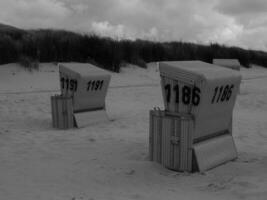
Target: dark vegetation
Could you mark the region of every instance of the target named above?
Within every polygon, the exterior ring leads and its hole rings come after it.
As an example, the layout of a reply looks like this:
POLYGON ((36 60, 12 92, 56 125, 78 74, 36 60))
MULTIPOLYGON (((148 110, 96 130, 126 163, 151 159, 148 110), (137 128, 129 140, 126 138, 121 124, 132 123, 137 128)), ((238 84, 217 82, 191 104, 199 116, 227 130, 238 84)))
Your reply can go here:
POLYGON ((247 67, 251 64, 258 64, 267 67, 267 53, 262 51, 247 50, 240 48, 223 46, 218 44, 202 45, 192 43, 180 42, 155 42, 143 40, 116 40, 109 38, 82 34, 61 30, 23 30, 11 26, 0 24, 0 64, 15 62, 20 62, 24 67, 34 68, 38 68, 38 62, 68 62, 72 61, 79 62, 88 62, 109 70, 119 72, 121 66, 125 63, 131 63, 145 68, 147 62, 166 60, 200 60, 211 63, 213 58, 233 58, 238 59, 243 66, 247 67))

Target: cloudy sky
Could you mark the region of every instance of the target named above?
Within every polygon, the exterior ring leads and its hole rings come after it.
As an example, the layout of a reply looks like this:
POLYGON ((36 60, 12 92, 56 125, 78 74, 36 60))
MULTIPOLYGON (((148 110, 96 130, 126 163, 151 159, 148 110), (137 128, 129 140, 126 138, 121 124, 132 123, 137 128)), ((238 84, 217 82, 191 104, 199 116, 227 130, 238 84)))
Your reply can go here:
POLYGON ((103 35, 118 38, 141 38, 159 41, 169 41, 173 40, 186 41, 201 43, 217 42, 223 44, 240 46, 246 48, 263 50, 267 51, 267 0, 0 0, 0 23, 5 23, 23 28, 60 28, 87 33, 94 32, 103 35))

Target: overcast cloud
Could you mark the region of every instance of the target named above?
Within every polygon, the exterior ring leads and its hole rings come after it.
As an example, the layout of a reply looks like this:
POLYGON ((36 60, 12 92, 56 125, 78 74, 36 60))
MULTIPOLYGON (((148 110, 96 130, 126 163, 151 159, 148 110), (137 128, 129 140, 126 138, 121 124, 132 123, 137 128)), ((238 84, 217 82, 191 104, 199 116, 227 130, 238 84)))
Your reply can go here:
POLYGON ((0 22, 5 23, 23 28, 60 28, 87 33, 94 32, 103 35, 118 38, 131 38, 129 39, 141 38, 159 41, 167 41, 174 40, 204 43, 216 42, 228 45, 236 45, 247 48, 267 50, 267 0, 163 0, 87 0, 7 0, 0 0, 0 22))

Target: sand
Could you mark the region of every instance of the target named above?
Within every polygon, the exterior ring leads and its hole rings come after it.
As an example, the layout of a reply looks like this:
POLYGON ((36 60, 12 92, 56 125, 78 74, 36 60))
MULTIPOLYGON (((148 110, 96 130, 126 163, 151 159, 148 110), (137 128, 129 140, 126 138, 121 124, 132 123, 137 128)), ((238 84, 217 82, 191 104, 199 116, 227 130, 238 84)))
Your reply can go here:
POLYGON ((107 199, 116 200, 141 199, 167 200, 176 199, 203 199, 207 200, 222 199, 267 199, 267 193, 267 74, 267 69, 255 65, 250 69, 240 69, 243 77, 240 91, 234 111, 233 134, 238 151, 238 159, 203 173, 180 173, 168 170, 158 164, 148 161, 148 135, 149 119, 148 111, 155 106, 163 107, 158 70, 154 63, 149 64, 148 70, 132 66, 125 67, 120 74, 112 73, 112 79, 106 100, 108 114, 111 121, 107 123, 96 123, 86 128, 65 130, 59 130, 52 128, 51 119, 50 96, 59 92, 58 68, 51 63, 42 63, 39 71, 28 72, 15 64, 0 65, 0 199, 7 200, 95 200, 107 199))

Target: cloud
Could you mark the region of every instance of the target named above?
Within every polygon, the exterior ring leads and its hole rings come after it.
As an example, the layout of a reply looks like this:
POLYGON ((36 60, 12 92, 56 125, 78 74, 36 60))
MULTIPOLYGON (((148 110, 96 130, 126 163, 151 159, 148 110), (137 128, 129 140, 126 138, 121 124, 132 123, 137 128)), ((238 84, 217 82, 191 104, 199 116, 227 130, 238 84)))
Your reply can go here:
POLYGON ((216 42, 231 45, 239 45, 243 47, 266 49, 266 43, 267 39, 264 35, 267 25, 267 2, 264 0, 189 0, 133 0, 129 1, 121 0, 58 0, 11 0, 7 1, 0 1, 0 20, 15 26, 30 28, 64 28, 70 30, 79 31, 87 33, 92 31, 105 36, 109 36, 117 38, 129 38, 127 39, 141 38, 153 40, 166 41, 178 40, 205 43, 216 42))
POLYGON ((256 15, 264 13, 267 13, 267 7, 266 0, 233 0, 220 0, 216 7, 215 8, 219 11, 228 15, 236 16, 239 15, 256 15))
POLYGON ((24 27, 28 28, 33 27, 57 27, 60 22, 65 20, 71 13, 69 9, 65 7, 64 3, 54 0, 11 0, 7 1, 0 1, 0 7, 6 9, 1 9, 1 20, 7 23, 9 23, 20 27, 24 27))
POLYGON ((250 48, 263 50, 267 50, 267 38, 264 34, 264 32, 266 36, 267 24, 267 2, 264 0, 237 0, 233 1, 229 0, 220 0, 214 8, 215 10, 224 15, 230 17, 234 20, 236 25, 242 26, 242 31, 239 33, 234 42, 238 45, 246 48, 250 48))
POLYGON ((133 40, 137 38, 140 38, 152 40, 158 40, 159 36, 158 37, 158 32, 157 28, 153 27, 151 28, 147 31, 144 30, 140 31, 132 30, 132 29, 121 24, 116 25, 112 25, 110 22, 106 21, 102 22, 92 22, 91 29, 92 27, 93 32, 99 35, 104 36, 112 37, 118 39, 125 39, 125 38, 133 40))
POLYGON ((247 45, 245 46, 250 49, 263 50, 267 51, 267 39, 266 37, 267 27, 257 27, 259 28, 247 30, 243 32, 243 33, 239 39, 241 44, 247 45))
POLYGON ((80 14, 85 13, 88 9, 89 7, 88 6, 84 4, 79 3, 77 4, 73 4, 69 6, 76 12, 80 14))
POLYGON ((92 28, 94 32, 100 35, 104 36, 119 37, 119 38, 132 37, 126 33, 125 28, 124 26, 120 24, 115 26, 110 24, 108 21, 103 21, 105 22, 93 22, 92 24, 92 28))

